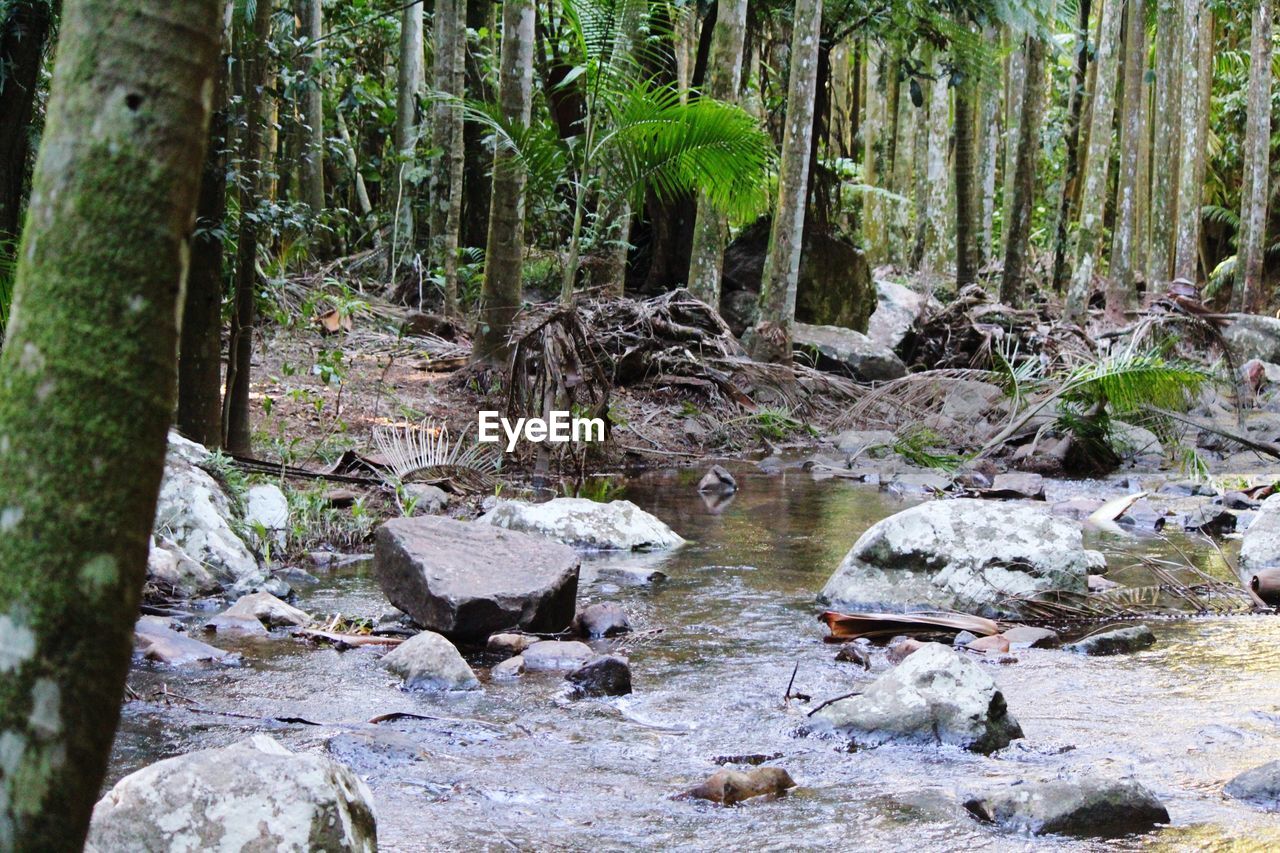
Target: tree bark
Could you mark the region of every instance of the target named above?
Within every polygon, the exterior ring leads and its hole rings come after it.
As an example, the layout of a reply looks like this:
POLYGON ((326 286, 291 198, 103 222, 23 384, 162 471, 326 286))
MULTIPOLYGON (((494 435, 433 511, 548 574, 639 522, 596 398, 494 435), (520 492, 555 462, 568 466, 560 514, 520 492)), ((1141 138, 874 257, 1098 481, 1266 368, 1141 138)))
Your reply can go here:
POLYGON ((1268 216, 1272 73, 1272 0, 1257 0, 1252 19, 1246 138, 1244 148, 1245 162, 1237 258, 1239 283, 1233 294, 1233 309, 1256 313, 1263 311, 1266 296, 1263 278, 1268 216))
MULTIPOLYGON (((499 363, 505 356, 510 325, 520 305, 522 286, 525 172, 511 153, 500 148, 495 152, 485 270, 473 360, 499 363)), ((504 0, 499 92, 500 106, 507 121, 527 125, 531 116, 532 77, 535 7, 533 0, 504 0)))
POLYGON ((1094 276, 1099 264, 1102 240, 1104 236, 1110 153, 1113 135, 1115 92, 1118 67, 1123 0, 1102 0, 1101 19, 1096 65, 1097 73, 1092 108, 1082 196, 1083 201, 1076 250, 1075 264, 1067 300, 1067 316, 1073 320, 1083 317, 1087 309, 1094 276))
MULTIPOLYGON (((991 82, 985 80, 980 91, 981 107, 979 112, 978 127, 980 143, 979 170, 979 266, 987 266, 994 256, 995 222, 994 218, 1000 142, 1000 89, 991 82)), ((999 38, 996 31, 990 31, 984 40, 994 49, 999 47, 999 38)))
MULTIPOLYGON (((877 46, 868 46, 866 67, 866 106, 862 130, 863 143, 862 182, 869 187, 883 187, 884 160, 883 155, 884 141, 883 136, 886 98, 884 77, 885 57, 884 50, 877 46)), ((868 193, 864 196, 861 228, 869 262, 873 266, 886 256, 887 230, 886 204, 876 193, 868 193)))
POLYGON ((1062 293, 1067 278, 1066 261, 1070 223, 1074 216, 1073 191, 1080 169, 1081 134, 1089 65, 1088 41, 1091 0, 1078 0, 1079 10, 1076 62, 1072 83, 1066 141, 1065 166, 1053 229, 1053 261, 1051 281, 1054 291, 1062 293))
POLYGON ((1011 200, 1006 239, 1000 298, 1003 303, 1020 308, 1026 302, 1031 226, 1035 202, 1035 181, 1044 103, 1046 44, 1034 35, 1029 35, 1025 51, 1024 91, 1016 98, 1022 106, 1013 172, 1009 179, 1011 186, 1011 200))
POLYGON ((228 363, 223 406, 223 434, 228 451, 244 453, 251 449, 250 389, 253 331, 256 320, 257 262, 260 235, 258 223, 245 214, 256 210, 262 197, 268 128, 267 117, 270 97, 266 89, 269 72, 268 42, 271 28, 271 3, 259 0, 250 31, 237 40, 245 82, 244 112, 245 124, 241 139, 241 179, 238 198, 241 213, 236 259, 234 305, 228 349, 228 363))
MULTIPOLYGON (((712 98, 736 104, 740 87, 746 26, 747 0, 720 0, 716 8, 710 60, 707 72, 707 91, 712 98)), ((729 224, 726 216, 712 205, 703 194, 699 194, 688 278, 691 292, 699 299, 715 308, 719 307, 724 254, 729 237, 729 224)))
POLYGON ((394 277, 405 254, 413 251, 415 235, 413 205, 415 185, 410 179, 416 163, 416 150, 420 132, 418 100, 424 85, 424 27, 423 3, 417 3, 404 9, 401 22, 394 143, 399 161, 396 171, 396 182, 391 197, 395 205, 392 239, 390 269, 394 277))
POLYGON ((80 850, 105 773, 129 664, 174 395, 177 318, 207 130, 208 94, 217 53, 218 0, 66 0, 46 123, 17 274, 13 320, 0 365, 0 594, 0 850, 80 850))
MULTIPOLYGON (((429 194, 430 269, 442 271, 445 313, 449 316, 458 315, 457 266, 458 230, 459 214, 453 209, 460 206, 462 154, 462 114, 460 108, 450 100, 438 99, 432 105, 432 147, 439 152, 431 166, 429 194), (454 191, 456 171, 458 191, 454 191)), ((462 74, 466 29, 464 0, 436 0, 433 23, 435 65, 433 85, 436 91, 452 98, 462 98, 462 74)))
POLYGON ((1147 100, 1144 79, 1146 52, 1146 5, 1139 0, 1127 0, 1124 51, 1123 99, 1120 122, 1120 151, 1116 198, 1116 213, 1110 271, 1106 293, 1106 310, 1108 319, 1117 324, 1123 322, 1126 310, 1137 300, 1136 280, 1139 219, 1141 139, 1145 132, 1143 108, 1147 100))
POLYGON ((967 77, 954 87, 954 156, 956 279, 957 287, 960 288, 977 282, 979 265, 977 241, 978 233, 977 198, 977 142, 975 122, 976 81, 967 77))
POLYGON ((771 229, 770 244, 763 271, 760 299, 760 320, 751 337, 749 349, 755 360, 791 364, 791 345, 807 198, 822 10, 821 0, 795 0, 786 123, 779 174, 779 194, 771 229))
POLYGON ((1204 11, 1201 0, 1183 0, 1182 35, 1183 53, 1180 106, 1181 138, 1177 141, 1180 152, 1178 183, 1177 222, 1175 241, 1174 276, 1194 283, 1197 279, 1202 190, 1198 177, 1199 161, 1203 156, 1203 140, 1200 117, 1200 75, 1201 15, 1204 11))
MULTIPOLYGON (((1021 37, 1024 44, 1011 48, 1007 64, 1006 115, 1004 163, 1004 179, 1002 203, 1002 217, 1005 247, 1007 252, 1008 235, 1017 185, 1014 176, 1017 170, 1017 158, 1022 138, 1020 129, 1024 106, 1022 101, 1026 88, 1027 61, 1025 37, 1021 37)), ((1011 30, 1010 37, 1017 37, 1011 30)))
POLYGON ((952 234, 949 224, 952 203, 950 173, 948 167, 951 121, 950 111, 951 103, 949 80, 941 71, 940 63, 935 58, 931 65, 931 72, 935 78, 932 84, 928 110, 928 125, 925 167, 927 203, 924 249, 924 270, 939 275, 945 272, 952 253, 952 234))
POLYGON ((1148 293, 1172 277, 1176 227, 1179 159, 1174 141, 1178 126, 1178 95, 1180 87, 1181 37, 1180 0, 1157 0, 1157 34, 1154 54, 1155 70, 1155 87, 1152 114, 1154 123, 1152 161, 1159 166, 1152 170, 1150 213, 1151 218, 1147 271, 1148 293))
POLYGON ((325 143, 323 83, 323 53, 320 41, 323 34, 323 12, 321 0, 299 0, 302 24, 302 36, 309 41, 306 59, 309 65, 307 86, 301 102, 304 140, 299 166, 301 200, 311 208, 313 215, 318 215, 325 207, 324 164, 325 143))
POLYGON ((42 61, 53 23, 53 12, 49 0, 9 0, 4 18, 0 22, 0 241, 16 241, 21 232, 21 213, 29 159, 31 123, 42 61))

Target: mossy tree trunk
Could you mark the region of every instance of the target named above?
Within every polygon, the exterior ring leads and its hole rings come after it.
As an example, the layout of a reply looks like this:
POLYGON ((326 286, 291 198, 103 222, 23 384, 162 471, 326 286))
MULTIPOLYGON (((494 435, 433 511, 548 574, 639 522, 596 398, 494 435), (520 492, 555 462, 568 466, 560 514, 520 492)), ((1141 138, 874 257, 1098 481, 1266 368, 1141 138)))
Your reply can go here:
MULTIPOLYGON (((524 211, 526 176, 524 169, 512 152, 499 148, 494 155, 491 201, 485 268, 473 358, 480 361, 498 362, 505 356, 510 325, 519 308, 522 296, 522 270, 524 250, 524 211)), ((522 125, 529 124, 531 112, 534 29, 536 10, 533 0, 504 0, 502 43, 500 61, 499 101, 506 121, 522 125)))
MULTIPOLYGON (((456 103, 442 98, 435 101, 432 108, 432 148, 440 152, 431 165, 429 191, 430 267, 442 271, 445 313, 450 316, 458 315, 457 264, 461 203, 463 157, 462 144, 463 127, 462 112, 456 103)), ((463 66, 466 34, 466 10, 464 0, 436 0, 433 22, 434 54, 434 87, 437 92, 456 98, 463 97, 463 66)))
POLYGON ((1063 293, 1068 278, 1067 261, 1070 225, 1075 211, 1075 187, 1080 173, 1083 122, 1090 64, 1089 29, 1092 0, 1078 0, 1078 12, 1075 65, 1069 102, 1064 173, 1057 202, 1053 230, 1053 258, 1051 280, 1054 291, 1063 293))
POLYGON ((65 0, 57 65, 18 269, 13 321, 0 363, 0 615, 0 850, 80 850, 105 773, 129 662, 174 397, 177 318, 206 138, 208 102, 218 47, 218 0, 65 0))
POLYGON ((1250 73, 1246 132, 1244 180, 1241 195, 1240 236, 1237 257, 1238 270, 1237 285, 1233 294, 1233 307, 1238 310, 1261 312, 1266 298, 1263 278, 1267 231, 1272 89, 1272 0, 1256 0, 1252 23, 1250 73))
POLYGON ((1141 141, 1146 132, 1143 107, 1148 99, 1144 83, 1147 39, 1147 16, 1143 0, 1127 0, 1124 49, 1123 97, 1120 122, 1120 151, 1116 201, 1116 213, 1106 300, 1107 317, 1114 323, 1122 322, 1129 307, 1136 299, 1136 273, 1138 257, 1141 141))
POLYGON ((1007 179, 1011 187, 1009 217, 1006 223, 1005 251, 1000 296, 1001 301, 1014 307, 1021 307, 1026 300, 1028 269, 1030 261, 1030 236, 1035 203, 1035 182, 1044 99, 1047 46, 1035 33, 1027 36, 1025 55, 1024 91, 1015 97, 1022 108, 1018 121, 1019 133, 1017 138, 1012 177, 1007 179))
POLYGON ((43 56, 53 25, 52 0, 9 0, 0 6, 0 241, 16 241, 21 231, 21 209, 27 173, 31 123, 43 56))
POLYGON ((323 10, 321 0, 299 0, 299 10, 303 36, 307 41, 308 80, 302 100, 303 143, 299 165, 299 180, 302 200, 310 207, 314 215, 319 215, 325 207, 324 163, 325 135, 323 83, 323 53, 321 41, 323 34, 323 10))
POLYGON ((419 98, 424 85, 424 23, 423 2, 404 7, 401 21, 394 141, 398 161, 395 184, 390 195, 394 208, 389 270, 394 277, 404 257, 413 252, 415 238, 413 204, 416 186, 412 179, 416 161, 416 151, 419 138, 419 98))
POLYGON ((1179 153, 1177 213, 1174 246, 1174 277, 1196 282, 1199 263, 1199 243, 1202 188, 1198 178, 1199 162, 1203 156, 1204 140, 1199 112, 1201 81, 1200 56, 1202 33, 1201 14, 1209 14, 1201 0, 1184 0, 1182 11, 1182 57, 1179 107, 1180 133, 1176 149, 1179 153))
POLYGON ((1159 165, 1152 170, 1149 245, 1146 273, 1149 294, 1172 276, 1177 203, 1179 158, 1175 144, 1178 121, 1177 103, 1180 86, 1181 39, 1180 0, 1158 0, 1156 8, 1157 27, 1154 54, 1155 81, 1152 113, 1153 127, 1152 162, 1159 165))
POLYGON ((963 287, 977 282, 979 269, 978 236, 979 225, 978 216, 977 156, 976 115, 977 85, 972 78, 967 77, 954 86, 954 156, 953 171, 955 195, 956 286, 963 287))
POLYGON ((822 0, 796 0, 794 9, 786 122, 778 180, 779 193, 772 224, 769 248, 764 267, 759 301, 760 321, 749 338, 751 356, 760 361, 789 364, 792 358, 791 346, 806 207, 817 78, 818 55, 822 12, 822 0))

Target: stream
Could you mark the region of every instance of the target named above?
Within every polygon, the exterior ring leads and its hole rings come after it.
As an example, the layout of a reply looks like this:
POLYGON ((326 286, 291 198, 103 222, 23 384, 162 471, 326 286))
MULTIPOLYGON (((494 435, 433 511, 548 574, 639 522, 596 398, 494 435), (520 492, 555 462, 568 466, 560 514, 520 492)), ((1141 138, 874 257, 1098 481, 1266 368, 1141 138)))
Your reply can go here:
MULTIPOLYGON (((1240 771, 1280 757, 1280 620, 1261 616, 1149 621, 1157 646, 1129 656, 1087 658, 1056 650, 1019 650, 1014 664, 987 663, 1027 736, 991 758, 952 748, 890 746, 850 753, 837 742, 794 735, 809 710, 824 699, 847 693, 889 665, 880 652, 871 672, 834 660, 835 647, 823 643, 814 597, 859 535, 871 524, 911 504, 869 485, 815 479, 799 469, 768 476, 749 465, 731 466, 741 490, 729 504, 713 511, 695 491, 699 471, 655 472, 629 482, 624 496, 661 518, 691 542, 677 552, 584 559, 580 601, 617 600, 628 610, 635 634, 593 644, 630 655, 635 693, 618 699, 568 700, 561 675, 528 675, 510 682, 488 682, 489 656, 468 653, 485 690, 442 695, 406 693, 378 663, 382 650, 316 648, 286 636, 215 644, 243 653, 241 666, 173 669, 139 664, 130 675, 130 685, 143 695, 165 688, 175 699, 125 705, 107 784, 155 760, 267 731, 294 750, 319 749, 352 766, 374 791, 383 850, 845 849, 912 850, 1139 849, 1280 848, 1280 818, 1223 798, 1221 786, 1240 771), (1013 836, 974 822, 957 803, 974 786, 1089 768, 1133 774, 1166 802, 1174 825, 1148 835, 1110 842, 1013 836), (717 756, 772 755, 800 784, 788 796, 731 807, 671 799, 718 769, 717 756), (600 571, 617 566, 658 568, 669 578, 648 587, 597 579, 600 571), (369 725, 366 720, 394 711, 427 716, 369 725), (782 702, 794 668, 794 689, 813 700, 782 702), (256 716, 304 718, 322 725, 274 723, 256 716)), ((300 588, 298 605, 314 614, 376 615, 386 604, 367 562, 320 574, 320 585, 300 588)), ((1105 551, 1113 568, 1141 553, 1161 554, 1168 548, 1160 539, 1093 537, 1086 545, 1105 551)), ((1049 498, 1120 494, 1112 484, 1052 483, 1049 498)), ((1222 562, 1214 550, 1189 540, 1180 543, 1208 570, 1222 577, 1222 562)))

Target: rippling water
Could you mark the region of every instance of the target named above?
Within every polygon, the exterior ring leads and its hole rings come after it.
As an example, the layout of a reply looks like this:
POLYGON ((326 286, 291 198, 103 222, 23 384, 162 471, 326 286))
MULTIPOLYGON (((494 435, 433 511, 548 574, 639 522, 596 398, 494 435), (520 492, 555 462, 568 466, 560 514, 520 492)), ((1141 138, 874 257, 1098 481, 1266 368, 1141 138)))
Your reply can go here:
MULTIPOLYGON (((694 472, 654 474, 629 484, 626 496, 665 520, 692 543, 674 554, 613 557, 584 564, 582 601, 617 599, 629 610, 637 636, 597 644, 601 650, 620 648, 631 658, 636 693, 622 699, 568 701, 557 676, 527 676, 516 682, 485 683, 484 692, 446 696, 404 693, 378 664, 381 651, 314 649, 286 638, 243 644, 243 666, 191 671, 136 669, 130 682, 145 693, 163 684, 195 705, 128 704, 113 760, 111 781, 158 758, 228 742, 265 729, 294 749, 327 749, 362 773, 376 796, 383 849, 402 851, 453 849, 719 849, 1013 850, 1053 848, 1280 849, 1280 819, 1224 799, 1220 788, 1236 772, 1280 757, 1280 621, 1266 617, 1150 622, 1160 642, 1131 657, 1085 658, 1054 650, 1019 651, 1016 664, 988 664, 1027 736, 993 758, 952 749, 893 747, 848 754, 830 741, 794 737, 807 709, 823 698, 846 693, 887 666, 881 655, 870 673, 835 661, 815 615, 814 596, 863 529, 909 504, 860 484, 818 482, 799 470, 769 477, 744 467, 737 472, 742 490, 729 505, 713 510, 694 492, 694 472), (1107 843, 1013 837, 974 823, 956 803, 972 787, 1083 767, 1134 774, 1166 800, 1174 825, 1151 835, 1107 843), (715 757, 758 753, 777 757, 801 786, 787 797, 729 808, 670 799, 716 770, 715 757), (609 562, 660 568, 670 579, 653 587, 619 587, 593 578, 609 562), (275 725, 225 714, 303 717, 323 726, 275 725), (395 710, 433 717, 371 725, 361 722, 395 710), (794 668, 796 690, 814 697, 812 704, 781 701, 794 668)), ((366 564, 327 577, 299 603, 311 611, 373 616, 384 603, 366 564)), ((1163 551, 1158 541, 1114 539, 1097 543, 1117 566, 1136 553, 1163 551)), ((1196 556, 1210 570, 1223 570, 1214 553, 1202 548, 1196 556)), ((488 660, 472 656, 483 681, 488 660)))

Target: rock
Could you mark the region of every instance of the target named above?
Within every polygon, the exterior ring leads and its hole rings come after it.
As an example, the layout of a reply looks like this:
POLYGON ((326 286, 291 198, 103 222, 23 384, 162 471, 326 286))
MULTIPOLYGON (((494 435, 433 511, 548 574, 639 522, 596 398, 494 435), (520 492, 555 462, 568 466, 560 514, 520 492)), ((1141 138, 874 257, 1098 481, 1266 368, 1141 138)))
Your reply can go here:
POLYGON ((1219 501, 1224 508, 1235 510, 1253 510, 1259 508, 1262 503, 1238 491, 1227 491, 1220 497, 1219 501))
POLYGON ((647 586, 667 580, 668 576, 660 570, 651 568, 613 565, 598 567, 596 578, 600 581, 606 581, 629 586, 647 586))
POLYGON ((260 484, 249 487, 246 498, 245 525, 255 536, 264 537, 266 541, 258 544, 268 543, 277 548, 284 548, 287 544, 290 527, 290 512, 287 498, 279 487, 273 484, 260 484))
POLYGON ((1119 588, 1123 585, 1098 575, 1090 575, 1088 579, 1088 591, 1092 593, 1104 592, 1119 588))
POLYGON ((205 448, 172 432, 169 436, 169 448, 156 512, 155 529, 158 535, 172 542, 188 556, 206 568, 223 586, 240 582, 261 582, 266 577, 253 555, 231 527, 233 514, 231 501, 217 481, 198 465, 208 463, 211 455, 205 448))
POLYGON ((1056 515, 1077 520, 1085 520, 1105 504, 1102 499, 1080 498, 1074 498, 1054 503, 1051 507, 1051 512, 1056 515))
POLYGON ((681 795, 684 798, 701 799, 725 805, 732 805, 755 797, 767 795, 781 795, 790 789, 796 787, 796 783, 785 769, 777 767, 758 767, 744 771, 722 769, 717 771, 702 783, 681 795))
POLYGON ((538 637, 529 635, 513 633, 498 633, 490 636, 485 644, 488 651, 512 655, 519 655, 531 645, 539 641, 538 637))
POLYGON ((532 644, 522 654, 525 672, 562 671, 570 671, 575 670, 595 657, 595 652, 584 643, 576 641, 560 641, 544 640, 532 644))
POLYGON ((925 643, 913 638, 908 638, 904 637, 891 642, 888 647, 887 652, 887 657, 890 662, 894 664, 898 664, 920 649, 924 647, 925 643))
POLYGON ((1158 437, 1150 430, 1121 421, 1112 420, 1109 443, 1116 454, 1123 460, 1141 461, 1143 464, 1158 465, 1163 458, 1163 447, 1158 437))
POLYGON ((1183 530, 1192 531, 1219 536, 1234 532, 1237 524, 1237 518, 1235 514, 1221 507, 1211 506, 1204 506, 1192 512, 1183 518, 1183 530))
POLYGON ((574 629, 577 634, 590 638, 601 638, 629 632, 631 628, 626 612, 619 604, 612 602, 598 602, 588 606, 578 613, 574 621, 574 629))
POLYGON ((736 480, 731 473, 720 465, 713 465, 707 472, 698 484, 698 491, 702 493, 723 494, 731 494, 737 491, 736 480))
POLYGON ((420 513, 430 515, 438 514, 448 507, 450 500, 449 494, 437 486, 423 483, 408 483, 403 486, 403 492, 407 500, 413 501, 413 514, 420 513))
POLYGON ((490 671, 490 678, 493 680, 508 680, 517 678, 525 672, 523 656, 517 655, 501 662, 492 667, 490 671))
POLYGON ((846 373, 859 382, 888 381, 906 376, 906 367, 892 350, 874 343, 865 335, 851 329, 834 326, 821 326, 796 323, 793 330, 793 347, 799 359, 810 358, 818 368, 846 373))
POLYGON ((895 742, 948 744, 983 753, 992 753, 1024 735, 1017 721, 1008 713, 1005 700, 989 674, 981 666, 947 646, 929 642, 896 667, 877 678, 860 695, 836 701, 812 715, 816 731, 827 730, 849 738, 860 747, 895 742))
POLYGON ((1229 781, 1224 790, 1231 797, 1263 808, 1269 811, 1280 811, 1280 761, 1273 761, 1267 764, 1242 772, 1229 781))
POLYGON ((1216 492, 1212 486, 1192 480, 1182 480, 1162 484, 1158 490, 1158 494, 1176 497, 1186 497, 1197 496, 1216 497, 1216 492))
POLYGON ((299 567, 293 566, 284 566, 272 570, 272 578, 279 580, 292 587, 301 586, 312 586, 317 585, 321 582, 315 575, 299 567))
POLYGON ((928 305, 926 297, 901 284, 883 279, 876 279, 877 303, 875 312, 871 315, 867 330, 868 337, 878 345, 896 351, 928 305))
POLYGON ((991 635, 977 638, 966 644, 965 648, 973 651, 984 652, 995 652, 1003 654, 1009 652, 1011 647, 1010 641, 1005 637, 1001 635, 991 635))
POLYGON ((558 498, 539 504, 503 500, 476 522, 516 531, 542 535, 575 547, 587 550, 658 550, 679 547, 685 541, 660 520, 628 501, 616 500, 606 504, 579 498, 558 498))
POLYGON ((165 595, 186 599, 217 593, 223 585, 201 564, 187 555, 181 548, 169 540, 153 538, 148 555, 147 572, 148 583, 165 595))
POLYGON ((978 639, 978 635, 966 630, 958 632, 953 638, 952 643, 953 647, 961 648, 978 639))
POLYGON ((124 850, 171 851, 368 851, 377 850, 376 818, 371 792, 351 769, 319 755, 293 753, 265 734, 229 746, 194 752, 157 762, 123 778, 96 804, 85 850, 100 853, 124 850))
POLYGON ((251 616, 241 616, 222 613, 211 618, 203 625, 203 630, 208 633, 215 633, 222 636, 253 637, 268 637, 268 631, 261 621, 251 616))
POLYGON ((920 495, 927 495, 945 491, 952 486, 953 482, 951 477, 939 471, 926 470, 924 471, 908 471, 895 474, 889 484, 890 489, 901 494, 920 495))
POLYGON ((757 324, 759 317, 758 293, 754 291, 738 290, 722 293, 720 312, 733 333, 739 337, 757 324))
POLYGON ((866 455, 876 455, 877 451, 891 452, 897 440, 895 434, 888 430, 848 430, 837 435, 834 441, 838 450, 847 455, 855 457, 866 455))
POLYGON ((1044 501, 1046 497, 1044 479, 1040 474, 1024 472, 1011 472, 997 475, 994 479, 990 488, 984 496, 989 497, 1011 498, 1044 501))
POLYGON ((377 531, 374 563, 377 580, 390 601, 424 627, 446 635, 479 640, 495 632, 516 628, 534 632, 558 632, 568 627, 574 615, 580 559, 572 549, 546 539, 495 527, 429 516, 389 521, 377 531))
POLYGON ((1265 499, 1257 517, 1249 527, 1245 530, 1239 556, 1237 572, 1245 581, 1263 569, 1280 567, 1280 493, 1265 499))
POLYGON ((1116 521, 1119 526, 1143 533, 1154 533, 1162 531, 1168 523, 1168 515, 1165 509, 1156 507, 1149 500, 1141 499, 1130 506, 1116 521))
POLYGON ((1072 439, 1068 436, 1057 437, 1049 435, 1019 446, 1011 458, 1012 464, 1019 470, 1033 472, 1052 476, 1061 475, 1073 444, 1072 439))
POLYGON ((630 694, 632 690, 631 672, 627 658, 615 655, 609 655, 596 658, 567 674, 565 678, 572 686, 572 693, 578 697, 620 696, 630 694))
POLYGON ((1156 639, 1150 628, 1145 625, 1136 625, 1102 632, 1084 638, 1063 647, 1066 651, 1092 656, 1104 656, 1128 653, 1138 651, 1154 645, 1156 639))
POLYGON ((410 617, 398 608, 391 605, 385 605, 378 613, 374 621, 373 633, 383 635, 399 635, 407 637, 415 635, 423 630, 423 626, 419 625, 410 617))
POLYGON ((1260 315, 1235 314, 1230 315, 1231 323, 1223 329, 1223 336, 1230 345, 1238 363, 1242 363, 1255 359, 1265 362, 1280 363, 1280 319, 1260 315))
POLYGON ((870 670, 870 658, 867 652, 855 642, 849 642, 842 645, 835 657, 836 662, 844 662, 855 663, 861 666, 865 670, 870 670))
POLYGON ((921 609, 951 609, 991 616, 1002 615, 1001 598, 1011 595, 1028 595, 1047 590, 1085 592, 1088 569, 1099 557, 1083 548, 1080 525, 1054 516, 1040 508, 1023 505, 999 505, 976 499, 929 501, 876 523, 862 535, 821 592, 820 601, 836 609, 869 612, 921 609))
POLYGON ((1049 648, 1058 646, 1060 642, 1060 636, 1052 629, 1020 625, 1005 630, 1001 636, 1008 641, 1010 650, 1030 648, 1049 648))
POLYGON ((1170 823, 1168 811, 1152 791, 1136 781, 1079 776, 1081 777, 1017 783, 967 797, 964 807, 976 817, 1018 832, 1036 835, 1054 834, 1089 837, 1113 837, 1149 831, 1157 825, 1170 823))
POLYGON ((405 688, 415 690, 437 691, 478 689, 480 685, 474 673, 453 644, 441 635, 431 631, 423 631, 397 646, 382 659, 383 665, 392 672, 401 677, 405 688))
POLYGON ((305 612, 292 606, 267 592, 259 592, 242 597, 226 611, 225 615, 236 617, 254 618, 259 620, 269 628, 307 625, 311 620, 311 616, 305 612))
POLYGON ((198 662, 233 662, 236 656, 171 629, 167 621, 159 617, 143 616, 135 625, 135 642, 134 653, 153 662, 175 666, 180 666, 198 662))

